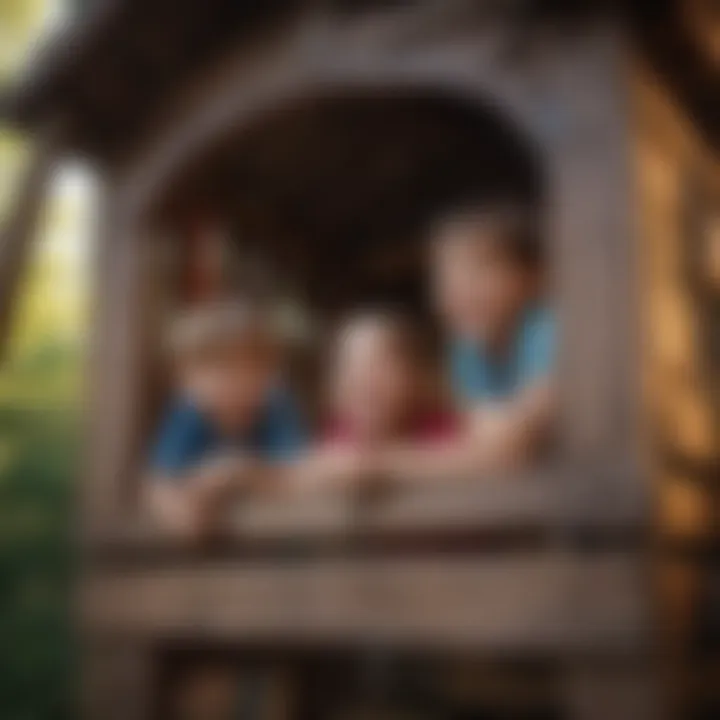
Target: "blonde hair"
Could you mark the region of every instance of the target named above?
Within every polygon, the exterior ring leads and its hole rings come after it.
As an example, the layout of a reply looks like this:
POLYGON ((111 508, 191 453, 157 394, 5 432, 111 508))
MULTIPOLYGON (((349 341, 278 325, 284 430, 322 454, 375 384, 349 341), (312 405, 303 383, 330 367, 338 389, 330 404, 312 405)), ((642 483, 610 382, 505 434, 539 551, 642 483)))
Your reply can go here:
POLYGON ((233 300, 207 303, 190 308, 179 315, 171 324, 167 338, 167 348, 172 356, 180 361, 201 357, 227 349, 240 343, 246 343, 251 347, 270 355, 280 350, 282 339, 280 329, 272 312, 266 306, 250 302, 233 300))

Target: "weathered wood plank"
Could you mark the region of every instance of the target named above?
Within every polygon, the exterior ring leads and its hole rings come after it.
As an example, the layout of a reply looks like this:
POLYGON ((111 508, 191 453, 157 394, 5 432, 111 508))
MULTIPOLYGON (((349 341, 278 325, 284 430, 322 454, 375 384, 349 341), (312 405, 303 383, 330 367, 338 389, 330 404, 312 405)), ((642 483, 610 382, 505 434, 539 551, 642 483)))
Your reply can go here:
POLYGON ((154 691, 157 678, 152 649, 147 643, 133 639, 115 638, 95 638, 89 641, 84 649, 81 702, 81 716, 87 720, 150 720, 153 716, 154 691))
POLYGON ((605 720, 610 717, 616 720, 658 720, 665 716, 661 709, 660 699, 657 693, 657 684, 650 667, 635 663, 629 664, 620 662, 611 665, 581 664, 566 669, 562 683, 565 709, 568 717, 574 720, 605 720))
POLYGON ((637 651, 643 640, 644 594, 632 557, 615 554, 587 558, 557 553, 530 553, 508 557, 462 558, 439 557, 411 560, 336 560, 278 564, 192 565, 98 573, 89 579, 83 596, 84 618, 90 629, 156 637, 171 636, 205 640, 264 641, 280 638, 289 643, 344 644, 350 647, 370 642, 442 649, 470 649, 481 652, 600 653, 611 651, 637 651))
POLYGON ((163 310, 154 289, 152 227, 138 219, 135 211, 124 203, 113 177, 107 176, 104 183, 93 293, 93 310, 88 378, 89 410, 87 414, 85 473, 83 489, 84 519, 89 533, 125 519, 135 513, 137 484, 127 482, 128 478, 137 477, 142 460, 147 431, 147 407, 153 402, 154 359, 160 351, 157 315, 163 310))
POLYGON ((561 439, 566 452, 577 458, 623 457, 637 465, 640 446, 639 400, 640 396, 636 348, 639 322, 636 248, 632 229, 633 204, 629 155, 630 121, 624 47, 620 35, 611 33, 596 38, 586 52, 579 56, 553 99, 564 125, 552 139, 548 167, 552 211, 548 236, 554 241, 555 286, 562 345, 558 386, 561 399, 561 439))
MULTIPOLYGON (((519 533, 547 536, 586 531, 610 539, 621 534, 641 535, 647 515, 647 499, 631 476, 620 469, 608 469, 603 473, 593 469, 560 471, 549 469, 512 476, 486 478, 474 483, 452 481, 400 489, 370 501, 359 502, 357 497, 341 492, 298 498, 287 497, 247 498, 232 509, 218 538, 225 548, 261 549, 269 543, 314 541, 334 544, 351 541, 432 537, 436 538, 512 536, 519 533)), ((183 552, 183 546, 165 534, 148 517, 120 515, 115 520, 96 527, 89 546, 91 553, 128 555, 158 551, 183 552)))
POLYGON ((444 534, 510 532, 516 530, 557 531, 565 528, 592 529, 609 532, 642 527, 647 501, 633 477, 619 468, 575 470, 550 468, 512 476, 483 478, 474 483, 445 481, 434 484, 407 488, 359 505, 356 498, 340 495, 332 497, 291 500, 255 500, 239 506, 233 518, 232 530, 246 538, 347 535, 378 537, 418 533, 444 534))

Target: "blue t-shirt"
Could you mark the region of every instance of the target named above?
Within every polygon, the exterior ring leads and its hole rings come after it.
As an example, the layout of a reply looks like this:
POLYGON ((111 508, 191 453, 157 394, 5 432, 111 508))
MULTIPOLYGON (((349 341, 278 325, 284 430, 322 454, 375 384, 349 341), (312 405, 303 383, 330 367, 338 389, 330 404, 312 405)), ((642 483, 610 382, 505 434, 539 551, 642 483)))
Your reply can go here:
POLYGON ((555 319, 546 308, 534 308, 525 313, 507 353, 501 358, 495 357, 479 344, 459 339, 453 343, 450 350, 450 372, 453 391, 458 401, 464 404, 487 400, 503 400, 509 398, 534 381, 550 374, 555 358, 556 336, 555 319))
POLYGON ((151 454, 151 468, 169 477, 180 476, 190 470, 215 453, 239 451, 246 451, 268 460, 281 460, 290 458, 302 449, 306 440, 305 430, 295 403, 290 395, 281 391, 275 391, 269 398, 260 416, 247 432, 230 437, 220 434, 210 420, 205 416, 188 400, 180 400, 170 409, 163 423, 151 454))

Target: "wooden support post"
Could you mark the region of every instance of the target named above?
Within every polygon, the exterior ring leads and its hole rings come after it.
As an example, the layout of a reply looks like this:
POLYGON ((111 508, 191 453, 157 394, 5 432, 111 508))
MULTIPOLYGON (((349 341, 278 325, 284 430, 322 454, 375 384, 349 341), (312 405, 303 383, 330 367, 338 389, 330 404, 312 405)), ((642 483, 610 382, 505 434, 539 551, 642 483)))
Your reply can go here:
POLYGON ((563 677, 562 693, 565 716, 571 720, 658 720, 663 717, 656 694, 656 684, 652 675, 643 664, 627 663, 614 659, 606 664, 588 663, 576 664, 566 670, 563 677))
POLYGON ((154 690, 153 658, 151 648, 148 644, 136 639, 130 641, 116 637, 104 639, 93 639, 85 649, 83 669, 82 717, 86 720, 150 720, 153 714, 154 690))

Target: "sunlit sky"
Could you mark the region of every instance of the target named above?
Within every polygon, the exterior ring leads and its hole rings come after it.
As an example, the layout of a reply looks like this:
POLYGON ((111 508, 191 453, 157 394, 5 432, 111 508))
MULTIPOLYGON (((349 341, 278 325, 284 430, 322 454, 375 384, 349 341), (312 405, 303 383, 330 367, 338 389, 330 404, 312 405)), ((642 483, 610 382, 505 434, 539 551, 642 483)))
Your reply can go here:
MULTIPOLYGON (((88 267, 94 218, 93 212, 96 200, 94 175, 91 168, 68 157, 57 170, 49 189, 48 200, 34 245, 30 273, 20 289, 20 326, 31 323, 38 312, 49 319, 41 324, 61 335, 82 333, 84 325, 84 312, 89 276, 88 267)), ((2 58, 5 77, 20 76, 32 61, 34 54, 48 36, 58 31, 69 20, 72 3, 67 0, 47 0, 33 5, 0 7, 0 41, 7 38, 9 42, 3 49, 2 58)), ((0 126, 0 220, 7 219, 13 208, 15 194, 20 186, 25 169, 26 151, 32 144, 32 137, 27 138, 16 132, 5 132, 0 126)))
POLYGON ((92 172, 86 165, 67 161, 55 178, 51 188, 52 202, 59 205, 66 215, 50 225, 47 229, 46 241, 48 250, 66 258, 68 262, 82 264, 88 252, 88 245, 91 239, 93 220, 92 214, 95 198, 95 184, 92 172))

